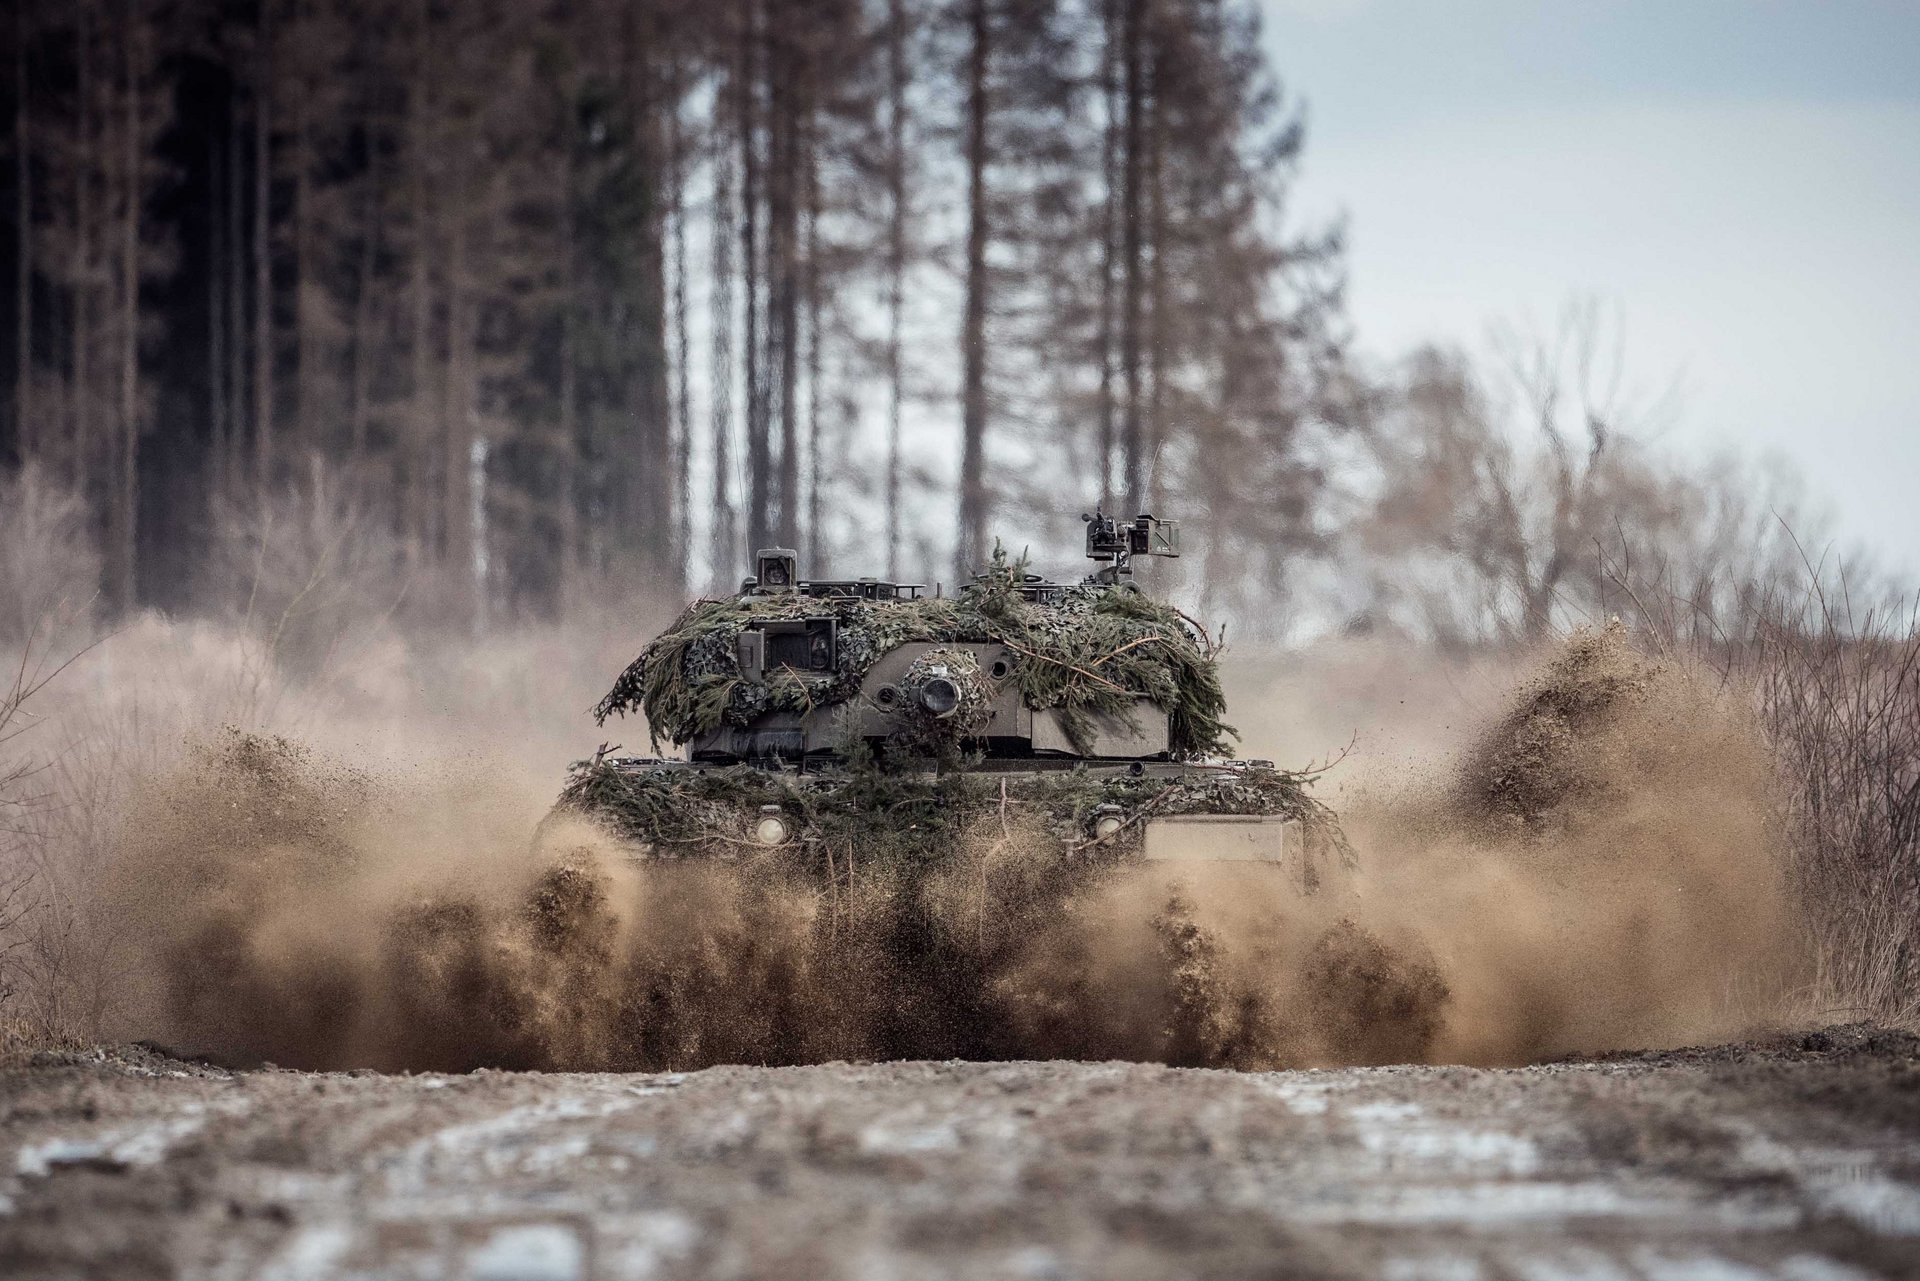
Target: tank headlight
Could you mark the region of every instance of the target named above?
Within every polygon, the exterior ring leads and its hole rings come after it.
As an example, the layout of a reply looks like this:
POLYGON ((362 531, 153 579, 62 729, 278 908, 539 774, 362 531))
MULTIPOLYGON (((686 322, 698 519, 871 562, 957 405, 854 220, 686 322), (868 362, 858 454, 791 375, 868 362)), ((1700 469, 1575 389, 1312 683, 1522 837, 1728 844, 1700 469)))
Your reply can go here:
POLYGON ((786 843, 791 835, 791 830, 785 818, 778 812, 777 807, 771 807, 763 810, 753 829, 754 840, 762 845, 771 847, 786 843))
POLYGON ((1120 815, 1112 813, 1098 815, 1093 825, 1093 833, 1096 840, 1105 840, 1116 834, 1124 825, 1124 821, 1120 815))

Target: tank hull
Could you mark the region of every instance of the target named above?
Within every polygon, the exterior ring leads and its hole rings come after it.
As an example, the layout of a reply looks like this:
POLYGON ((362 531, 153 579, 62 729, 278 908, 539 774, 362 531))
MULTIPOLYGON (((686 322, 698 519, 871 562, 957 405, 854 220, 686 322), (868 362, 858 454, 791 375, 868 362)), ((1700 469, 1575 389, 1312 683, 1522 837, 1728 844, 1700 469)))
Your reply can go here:
POLYGON ((773 861, 803 875, 833 877, 844 859, 917 866, 945 860, 970 842, 1015 841, 1065 865, 1092 867, 1150 862, 1232 861, 1268 864, 1310 894, 1351 867, 1351 854, 1331 814, 1310 797, 1297 777, 1259 763, 1079 763, 1058 768, 1036 763, 932 773, 905 773, 855 769, 809 772, 649 758, 612 758, 576 766, 554 813, 587 818, 639 860, 699 859, 773 861))

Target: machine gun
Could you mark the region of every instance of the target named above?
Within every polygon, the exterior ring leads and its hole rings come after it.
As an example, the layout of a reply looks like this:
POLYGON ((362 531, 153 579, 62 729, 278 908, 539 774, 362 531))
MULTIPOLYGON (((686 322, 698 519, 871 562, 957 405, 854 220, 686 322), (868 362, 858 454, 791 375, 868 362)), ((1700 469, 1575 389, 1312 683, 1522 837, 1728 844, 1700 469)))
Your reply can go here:
POLYGON ((1109 585, 1117 585, 1132 577, 1131 559, 1138 555, 1177 558, 1180 554, 1179 523, 1142 513, 1126 524, 1096 508, 1095 512, 1081 517, 1086 524, 1086 556, 1097 562, 1108 562, 1088 581, 1109 585))

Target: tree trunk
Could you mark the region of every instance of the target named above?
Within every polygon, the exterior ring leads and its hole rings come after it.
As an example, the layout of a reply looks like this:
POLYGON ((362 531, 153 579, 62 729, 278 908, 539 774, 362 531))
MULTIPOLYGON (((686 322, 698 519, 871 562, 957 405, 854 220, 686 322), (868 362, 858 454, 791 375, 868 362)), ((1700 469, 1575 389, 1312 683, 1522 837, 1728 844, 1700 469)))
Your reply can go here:
POLYGON ((35 458, 37 451, 33 424, 32 299, 33 259, 31 168, 27 47, 28 35, 27 18, 28 0, 16 0, 15 31, 15 114, 14 127, 16 174, 16 298, 15 445, 22 464, 35 458))
MULTIPOLYGON (((315 439, 313 420, 315 352, 319 339, 310 313, 309 296, 315 275, 313 245, 311 84, 295 82, 294 181, 293 325, 295 346, 295 398, 292 441, 293 451, 319 449, 322 443, 315 439)), ((292 4, 292 44, 296 52, 302 50, 303 18, 298 0, 292 4)))
POLYGON ((823 515, 821 473, 821 322, 822 310, 819 263, 820 174, 816 150, 817 118, 810 114, 805 148, 804 167, 806 189, 805 246, 804 256, 807 344, 807 513, 805 525, 808 562, 814 574, 825 577, 826 556, 822 525, 823 515))
POLYGON ((135 593, 135 521, 137 452, 140 430, 138 407, 139 245, 141 202, 141 95, 137 59, 138 15, 135 0, 127 0, 123 34, 124 75, 122 177, 125 184, 122 197, 120 297, 121 307, 118 438, 109 472, 112 488, 109 507, 105 589, 109 605, 118 614, 131 609, 135 593))
POLYGON ((1156 65, 1148 108, 1151 120, 1147 164, 1148 212, 1148 239, 1151 257, 1148 275, 1148 358, 1150 387, 1147 411, 1145 477, 1142 495, 1148 509, 1160 511, 1163 485, 1162 462, 1166 439, 1165 409, 1169 330, 1167 314, 1166 262, 1168 230, 1164 175, 1167 122, 1159 94, 1161 76, 1156 65))
POLYGON ((271 483, 274 460, 272 313, 270 223, 271 171, 270 143, 272 78, 270 0, 261 0, 254 91, 254 190, 252 247, 254 294, 252 372, 254 449, 253 468, 255 491, 264 495, 271 483))
POLYGON ((962 445, 959 484, 959 534, 955 567, 961 577, 983 561, 989 515, 984 460, 987 417, 985 329, 988 304, 986 253, 989 232, 985 174, 988 157, 988 76, 991 34, 988 0, 969 0, 971 40, 967 66, 966 149, 968 192, 963 330, 962 445))
POLYGON ((1145 0, 1122 0, 1125 10, 1123 37, 1124 115, 1124 179, 1122 227, 1123 308, 1121 326, 1121 360, 1125 399, 1121 435, 1123 512, 1128 515, 1139 511, 1143 499, 1142 364, 1142 140, 1144 96, 1142 12, 1145 0))
MULTIPOLYGON (((710 582, 715 592, 727 585, 740 553, 736 515, 732 493, 731 407, 733 384, 733 303, 732 299, 734 226, 733 219, 733 168, 729 145, 721 138, 712 155, 713 191, 710 225, 712 296, 710 304, 711 348, 711 477, 713 514, 710 530, 710 582)), ((725 86, 716 95, 716 117, 725 96, 725 86)))
POLYGON ((807 96, 796 41, 801 38, 789 9, 783 6, 773 40, 778 56, 770 60, 769 78, 771 97, 769 128, 772 154, 769 187, 770 244, 773 276, 769 331, 778 363, 777 382, 779 400, 778 539, 780 546, 797 548, 799 541, 800 497, 800 450, 798 436, 798 375, 799 283, 797 277, 797 230, 801 159, 800 138, 807 96))
POLYGON ((1099 505, 1105 507, 1112 502, 1113 468, 1115 445, 1114 345, 1115 291, 1115 245, 1118 223, 1117 189, 1121 186, 1118 168, 1121 103, 1117 70, 1119 63, 1119 23, 1116 9, 1121 0, 1103 0, 1102 15, 1104 35, 1101 66, 1103 109, 1101 242, 1097 337, 1099 372, 1097 414, 1098 422, 1097 457, 1099 505))
MULTIPOLYGON (((638 456, 626 471, 638 538, 636 566, 673 590, 671 545, 675 526, 672 430, 673 405, 668 377, 670 359, 666 331, 668 303, 666 209, 657 196, 649 200, 641 227, 639 296, 635 301, 640 345, 634 389, 638 401, 630 409, 641 428, 638 456)), ((632 77, 638 126, 635 141, 640 168, 657 183, 667 167, 663 123, 665 96, 653 57, 661 41, 635 40, 632 77)))
POLYGON ((226 187, 230 180, 225 170, 226 140, 218 137, 208 140, 208 239, 207 243, 208 387, 210 446, 207 463, 206 483, 214 497, 225 493, 229 428, 227 385, 228 371, 226 307, 227 292, 226 263, 226 187))
POLYGON ((368 196, 360 244, 354 271, 354 309, 352 327, 352 380, 349 392, 349 471, 355 485, 370 484, 366 466, 372 373, 375 270, 383 229, 381 185, 384 176, 380 165, 372 165, 365 180, 368 196))
POLYGON ((622 29, 619 62, 625 118, 632 122, 622 162, 646 177, 647 192, 637 201, 614 197, 625 223, 618 242, 602 238, 588 252, 608 253, 615 245, 631 266, 620 273, 608 301, 624 322, 625 350, 613 365, 615 381, 598 459, 605 475, 607 567, 624 576, 640 575, 653 582, 663 566, 672 522, 669 449, 665 449, 671 410, 666 392, 664 212, 660 194, 664 152, 660 122, 661 99, 654 60, 659 41, 647 11, 629 7, 622 29))
POLYGON ((692 583, 691 474, 692 442, 687 278, 685 173, 686 169, 684 126, 681 117, 685 78, 679 53, 671 55, 668 116, 668 209, 672 221, 671 244, 673 281, 671 314, 672 336, 672 455, 674 519, 671 564, 678 583, 692 583))
POLYGON ((578 526, 584 489, 580 481, 578 299, 577 295, 576 220, 578 197, 574 155, 578 85, 570 79, 564 87, 561 101, 562 133, 559 183, 563 198, 559 223, 560 293, 560 336, 558 396, 559 440, 555 493, 559 571, 561 578, 558 595, 562 602, 568 601, 568 585, 581 570, 583 550, 578 526))
POLYGON ((75 186, 75 222, 70 262, 72 284, 71 351, 71 486, 84 493, 90 488, 93 450, 92 443, 95 407, 91 377, 92 315, 91 248, 94 231, 92 181, 96 168, 94 147, 96 140, 92 106, 92 31, 86 14, 79 21, 76 55, 78 147, 73 173, 75 186))
POLYGON ((907 80, 905 0, 889 0, 888 83, 888 329, 885 360, 889 399, 885 498, 887 577, 897 582, 901 575, 901 490, 903 459, 902 413, 903 403, 902 332, 906 262, 905 99, 907 80))
POLYGON ((241 479, 246 474, 244 421, 246 416, 248 370, 246 341, 247 243, 243 184, 245 143, 239 109, 239 85, 236 79, 230 94, 227 138, 225 271, 227 371, 227 449, 221 460, 221 498, 234 499, 241 479))
POLYGON ((438 169, 434 164, 437 60, 431 7, 427 0, 418 0, 415 21, 418 42, 409 101, 410 154, 407 159, 410 232, 409 290, 411 311, 409 407, 405 419, 406 437, 399 450, 406 464, 407 524, 410 537, 423 552, 435 548, 436 466, 433 444, 439 433, 439 414, 432 377, 434 300, 433 295, 430 182, 438 169))
POLYGON ((464 181, 457 177, 450 201, 447 279, 446 352, 444 370, 440 504, 439 525, 453 613, 462 627, 471 628, 476 621, 474 606, 475 549, 471 474, 474 437, 475 385, 472 284, 469 279, 469 206, 464 181))
POLYGON ((766 379, 761 350, 760 315, 761 266, 758 245, 759 177, 756 136, 758 79, 756 51, 759 45, 757 0, 741 0, 740 66, 737 125, 742 167, 741 222, 741 273, 744 286, 744 344, 747 443, 749 553, 771 543, 772 485, 766 379))

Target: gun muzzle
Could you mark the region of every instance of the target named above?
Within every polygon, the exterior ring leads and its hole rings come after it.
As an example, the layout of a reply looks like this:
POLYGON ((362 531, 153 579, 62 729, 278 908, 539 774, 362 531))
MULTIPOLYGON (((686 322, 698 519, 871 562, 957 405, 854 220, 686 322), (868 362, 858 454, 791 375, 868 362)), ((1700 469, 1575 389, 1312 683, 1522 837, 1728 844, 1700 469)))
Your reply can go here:
POLYGON ((961 690, 952 678, 942 675, 932 675, 920 683, 915 693, 919 706, 936 719, 951 718, 957 711, 961 702, 961 690))

